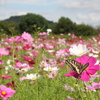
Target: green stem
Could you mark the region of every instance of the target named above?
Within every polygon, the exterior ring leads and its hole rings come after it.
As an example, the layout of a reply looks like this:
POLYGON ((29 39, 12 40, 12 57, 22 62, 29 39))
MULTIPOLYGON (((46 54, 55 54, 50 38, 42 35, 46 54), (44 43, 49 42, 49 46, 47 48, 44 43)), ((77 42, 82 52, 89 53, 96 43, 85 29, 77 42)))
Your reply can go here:
POLYGON ((76 79, 76 84, 79 94, 79 95, 81 98, 81 100, 85 100, 84 99, 82 95, 82 93, 80 89, 81 88, 79 84, 79 79, 76 79))

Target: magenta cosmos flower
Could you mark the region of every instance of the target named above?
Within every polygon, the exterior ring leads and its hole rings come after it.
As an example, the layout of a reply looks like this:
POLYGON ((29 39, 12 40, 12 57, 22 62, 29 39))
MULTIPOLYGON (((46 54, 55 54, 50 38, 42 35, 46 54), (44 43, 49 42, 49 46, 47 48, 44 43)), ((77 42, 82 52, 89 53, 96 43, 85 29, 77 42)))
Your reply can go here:
POLYGON ((9 51, 4 48, 0 48, 0 55, 8 55, 9 53, 9 51))
POLYGON ((96 65, 96 60, 97 62, 96 58, 92 57, 89 57, 85 55, 81 56, 80 58, 76 58, 75 61, 79 62, 81 64, 86 65, 84 64, 89 63, 89 66, 83 71, 81 75, 80 75, 76 72, 71 70, 70 73, 65 74, 67 75, 63 75, 69 77, 70 76, 74 76, 75 78, 79 78, 79 76, 82 80, 83 81, 89 81, 89 80, 92 74, 93 76, 100 68, 100 66, 98 65, 96 65))
POLYGON ((7 97, 12 97, 13 95, 16 91, 3 85, 0 85, 0 96, 4 99, 2 100, 7 100, 9 98, 7 97))
POLYGON ((8 79, 13 76, 8 76, 5 74, 1 75, 0 76, 3 80, 4 79, 8 79))

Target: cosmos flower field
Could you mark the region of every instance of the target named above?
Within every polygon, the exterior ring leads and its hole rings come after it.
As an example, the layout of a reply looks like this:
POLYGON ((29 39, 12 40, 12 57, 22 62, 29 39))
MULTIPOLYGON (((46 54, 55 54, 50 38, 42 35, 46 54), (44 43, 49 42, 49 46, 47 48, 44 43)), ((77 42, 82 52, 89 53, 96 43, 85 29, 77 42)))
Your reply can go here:
POLYGON ((54 35, 50 33, 46 32, 43 32, 33 36, 27 32, 23 32, 20 36, 10 36, 12 37, 6 36, 1 38, 0 43, 0 100, 99 100, 100 98, 100 35, 86 39, 80 36, 79 37, 75 36, 75 34, 68 33, 68 35, 61 34, 59 35, 54 35), (81 66, 82 68, 78 70, 79 69, 73 70, 68 63, 71 61, 72 63, 76 61, 76 67, 81 66), (81 70, 83 68, 85 69, 81 70))

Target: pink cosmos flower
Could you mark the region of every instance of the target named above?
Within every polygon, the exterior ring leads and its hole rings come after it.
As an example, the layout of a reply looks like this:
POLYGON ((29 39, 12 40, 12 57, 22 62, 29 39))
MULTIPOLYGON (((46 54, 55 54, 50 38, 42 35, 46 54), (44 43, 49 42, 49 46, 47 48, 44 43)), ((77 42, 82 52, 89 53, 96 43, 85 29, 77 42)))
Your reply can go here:
POLYGON ((26 76, 19 78, 20 81, 22 81, 28 78, 24 77, 26 76))
POLYGON ((15 42, 15 38, 13 37, 9 38, 6 38, 6 41, 9 42, 15 42))
POLYGON ((75 99, 69 96, 67 96, 67 99, 70 100, 75 100, 75 99))
POLYGON ((29 42, 35 41, 34 40, 30 34, 26 32, 25 32, 22 34, 22 38, 28 41, 29 42))
POLYGON ((27 64, 25 63, 17 62, 15 66, 13 67, 21 69, 22 68, 26 68, 27 66, 27 64))
POLYGON ((49 43, 44 43, 44 48, 47 49, 53 49, 55 47, 49 43))
POLYGON ((18 36, 14 37, 6 38, 6 41, 9 42, 15 42, 22 41, 24 39, 20 36, 18 36))
POLYGON ((100 82, 98 83, 94 82, 93 81, 92 86, 90 86, 86 85, 86 87, 93 91, 96 91, 96 89, 100 89, 100 82))
POLYGON ((91 77, 100 77, 100 75, 91 75, 91 77))
POLYGON ((40 53, 36 50, 32 51, 32 53, 33 57, 37 57, 39 54, 40 53))
POLYGON ((71 36, 71 33, 68 33, 68 36, 71 36))
POLYGON ((1 60, 0 59, 0 64, 4 64, 5 63, 1 60))
POLYGON ((48 66, 48 63, 47 62, 43 60, 44 61, 41 61, 39 66, 42 68, 44 68, 48 66))
POLYGON ((44 33, 40 33, 37 35, 50 35, 46 32, 42 32, 44 33))
POLYGON ((24 39, 20 36, 16 36, 15 40, 17 41, 15 42, 21 41, 24 39))
POLYGON ((65 63, 63 62, 59 63, 61 64, 60 67, 64 67, 65 63))
POLYGON ((8 55, 9 53, 9 51, 4 48, 0 48, 0 55, 8 55))
POLYGON ((61 45, 66 45, 66 39, 64 38, 62 39, 58 39, 58 44, 61 45))
POLYGON ((46 40, 48 38, 44 36, 43 38, 42 36, 42 40, 46 40))
POLYGON ((51 71, 48 75, 49 78, 54 79, 57 75, 57 71, 51 71))
POLYGON ((75 91, 74 88, 66 84, 62 87, 66 88, 64 89, 71 92, 73 92, 75 91))
POLYGON ((57 51, 56 54, 57 57, 61 57, 62 58, 68 56, 67 51, 66 53, 65 49, 61 49, 57 51))
POLYGON ((80 75, 76 72, 71 70, 70 73, 65 74, 67 75, 63 75, 68 77, 69 76, 74 76, 75 78, 79 78, 79 76, 82 80, 83 81, 89 81, 92 74, 93 76, 100 68, 100 66, 99 65, 95 65, 96 61, 97 61, 96 58, 92 57, 89 57, 85 55, 81 56, 80 58, 76 58, 75 61, 79 62, 81 64, 86 65, 84 64, 89 63, 89 66, 83 71, 81 75, 80 75))
POLYGON ((8 97, 12 97, 13 95, 16 91, 3 85, 0 85, 0 96, 5 100, 9 99, 8 98, 8 97))
POLYGON ((62 33, 60 33, 60 35, 65 35, 62 33))

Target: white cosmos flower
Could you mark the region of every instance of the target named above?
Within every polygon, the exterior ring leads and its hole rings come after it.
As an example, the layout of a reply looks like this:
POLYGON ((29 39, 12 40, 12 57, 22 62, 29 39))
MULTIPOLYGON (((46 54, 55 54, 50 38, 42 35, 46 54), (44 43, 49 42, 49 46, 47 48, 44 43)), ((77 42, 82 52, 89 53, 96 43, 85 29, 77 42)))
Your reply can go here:
POLYGON ((40 77, 42 76, 37 73, 34 74, 28 74, 27 73, 26 78, 30 80, 35 80, 40 77))
POLYGON ((93 53, 98 54, 99 52, 100 51, 92 50, 93 53))
POLYGON ((11 64, 12 60, 9 59, 7 62, 7 64, 11 64))
POLYGON ((49 52, 55 52, 55 50, 46 50, 49 52))
POLYGON ((49 33, 52 32, 52 29, 47 29, 48 34, 49 33))
POLYGON ((26 68, 17 69, 17 72, 20 73, 24 73, 28 71, 30 69, 28 67, 26 68))
POLYGON ((98 57, 98 55, 91 53, 89 53, 89 56, 96 57, 98 57))
POLYGON ((55 71, 60 70, 56 67, 46 67, 42 70, 49 71, 55 71))
POLYGON ((79 44, 77 45, 72 46, 69 50, 71 55, 73 55, 80 56, 85 54, 89 52, 86 46, 86 45, 79 44))
POLYGON ((7 62, 7 66, 5 68, 5 73, 7 74, 10 69, 14 69, 12 63, 13 65, 13 60, 10 60, 10 58, 7 62))

